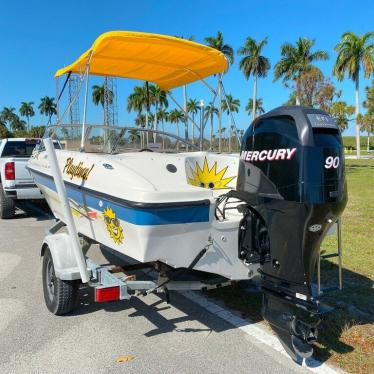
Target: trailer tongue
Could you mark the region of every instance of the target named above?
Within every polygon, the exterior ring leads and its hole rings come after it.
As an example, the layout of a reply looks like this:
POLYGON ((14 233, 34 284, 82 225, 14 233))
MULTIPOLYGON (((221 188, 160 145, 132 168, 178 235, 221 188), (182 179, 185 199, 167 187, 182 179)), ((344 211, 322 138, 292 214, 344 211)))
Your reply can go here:
POLYGON ((263 315, 279 336, 291 356, 309 357, 312 353, 312 344, 317 338, 317 327, 321 320, 320 315, 330 309, 323 306, 312 291, 312 282, 322 240, 333 223, 337 221, 344 209, 347 201, 347 191, 345 179, 343 148, 340 132, 331 117, 321 111, 309 108, 295 107, 280 107, 256 119, 246 132, 242 142, 237 191, 231 191, 227 197, 237 197, 246 204, 242 207, 244 216, 239 229, 239 257, 247 264, 258 263, 263 295, 263 315))

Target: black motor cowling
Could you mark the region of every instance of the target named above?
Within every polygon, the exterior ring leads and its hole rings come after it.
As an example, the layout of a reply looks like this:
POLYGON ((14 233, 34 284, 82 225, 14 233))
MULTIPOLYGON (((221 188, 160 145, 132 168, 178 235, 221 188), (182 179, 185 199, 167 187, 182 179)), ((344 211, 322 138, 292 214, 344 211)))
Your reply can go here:
POLYGON ((239 239, 239 258, 248 263, 258 263, 260 268, 262 289, 264 293, 263 315, 280 335, 287 348, 293 352, 306 357, 312 353, 310 345, 316 338, 316 327, 319 322, 319 316, 323 311, 313 295, 311 285, 321 243, 328 230, 344 210, 347 200, 342 139, 339 129, 332 118, 323 111, 310 108, 296 106, 278 108, 256 119, 247 130, 242 140, 237 190, 238 196, 249 204, 240 226, 239 239), (311 321, 305 322, 311 315, 315 317, 311 321))

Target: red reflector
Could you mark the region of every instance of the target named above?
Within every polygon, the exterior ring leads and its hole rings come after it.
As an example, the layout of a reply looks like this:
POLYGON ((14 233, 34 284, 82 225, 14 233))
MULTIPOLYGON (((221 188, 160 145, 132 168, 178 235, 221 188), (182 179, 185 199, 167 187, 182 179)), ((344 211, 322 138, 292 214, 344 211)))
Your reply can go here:
POLYGON ((114 286, 116 287, 96 288, 95 293, 95 300, 96 302, 100 302, 115 301, 120 299, 120 287, 118 286, 114 286))
POLYGON ((92 219, 97 219, 97 212, 95 211, 89 211, 88 213, 88 217, 92 219))
POLYGON ((5 165, 5 179, 8 180, 15 180, 15 166, 14 162, 6 162, 5 165))

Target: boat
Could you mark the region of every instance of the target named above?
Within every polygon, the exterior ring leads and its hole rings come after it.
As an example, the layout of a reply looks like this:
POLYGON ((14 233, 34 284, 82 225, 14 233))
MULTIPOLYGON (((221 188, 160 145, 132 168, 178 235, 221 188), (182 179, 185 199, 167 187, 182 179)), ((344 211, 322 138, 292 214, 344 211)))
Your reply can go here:
MULTIPOLYGON (((200 144, 198 148, 188 140, 150 127, 136 129, 143 141, 140 150, 127 145, 133 127, 89 124, 85 121, 89 75, 135 79, 155 84, 167 91, 198 81, 209 87, 215 98, 220 90, 210 87, 206 80, 209 76, 222 74, 228 66, 225 56, 217 50, 191 41, 163 35, 123 31, 103 33, 75 62, 57 71, 56 77, 80 74, 80 88, 85 87, 85 107, 82 125, 64 124, 62 115, 56 124, 47 128, 46 137, 59 140, 66 148, 54 151, 58 173, 54 175, 53 157, 43 145, 35 150, 28 164, 29 170, 58 221, 67 223, 70 214, 79 237, 129 257, 141 265, 153 267, 162 273, 158 288, 168 289, 167 281, 176 280, 179 273, 220 277, 220 283, 252 279, 257 280, 264 295, 263 314, 277 333, 292 357, 309 357, 317 337, 317 327, 326 308, 321 304, 312 289, 313 276, 321 242, 332 225, 339 219, 347 200, 342 142, 339 130, 332 118, 320 110, 302 107, 280 107, 257 118, 242 137, 241 154, 227 154, 204 150, 204 123, 200 123, 200 144), (167 144, 174 144, 173 152, 149 146, 149 138, 156 140, 165 135, 172 140, 167 144), (66 205, 59 190, 59 174, 65 191, 70 212, 66 212, 66 205)), ((67 109, 78 99, 78 93, 67 109)))

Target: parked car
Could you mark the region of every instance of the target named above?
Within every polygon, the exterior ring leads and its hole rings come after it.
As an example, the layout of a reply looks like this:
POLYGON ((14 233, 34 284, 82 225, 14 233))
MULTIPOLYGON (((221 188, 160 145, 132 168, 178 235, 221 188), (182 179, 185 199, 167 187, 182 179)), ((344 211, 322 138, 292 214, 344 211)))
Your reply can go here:
MULTIPOLYGON (((43 199, 43 196, 26 168, 26 165, 35 147, 40 144, 41 139, 33 138, 10 138, 0 140, 0 218, 4 219, 13 217, 15 213, 15 205, 17 200, 26 200, 43 199)), ((60 143, 54 142, 56 148, 61 148, 60 143)))

